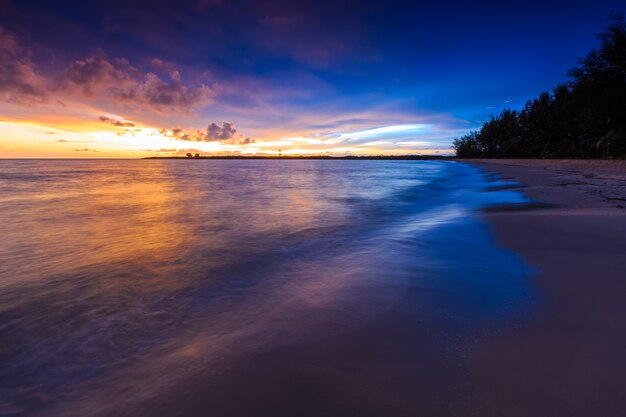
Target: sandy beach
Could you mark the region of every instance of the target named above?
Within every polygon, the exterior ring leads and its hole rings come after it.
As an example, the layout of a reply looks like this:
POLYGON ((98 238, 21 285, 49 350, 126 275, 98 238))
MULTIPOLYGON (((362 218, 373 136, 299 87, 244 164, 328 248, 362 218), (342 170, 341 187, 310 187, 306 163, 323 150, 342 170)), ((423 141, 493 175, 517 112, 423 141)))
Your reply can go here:
POLYGON ((532 278, 540 296, 530 320, 521 326, 491 337, 471 355, 475 387, 475 416, 623 416, 626 408, 624 397, 626 389, 626 256, 626 161, 570 160, 482 160, 468 162, 498 175, 505 180, 519 182, 523 192, 533 200, 556 205, 551 208, 487 213, 498 243, 520 254, 529 265, 538 270, 532 278))

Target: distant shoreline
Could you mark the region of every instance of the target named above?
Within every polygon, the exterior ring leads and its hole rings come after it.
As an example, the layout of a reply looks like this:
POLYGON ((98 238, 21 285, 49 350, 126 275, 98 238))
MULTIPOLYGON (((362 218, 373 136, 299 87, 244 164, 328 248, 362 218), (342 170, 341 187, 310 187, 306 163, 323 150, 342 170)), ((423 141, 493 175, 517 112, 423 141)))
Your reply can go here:
POLYGON ((161 156, 145 157, 140 159, 179 159, 186 160, 209 159, 258 159, 277 160, 281 159, 296 160, 451 160, 455 158, 454 156, 439 156, 417 155, 366 156, 326 156, 322 155, 310 156, 257 156, 254 155, 248 156, 239 155, 235 156, 225 156, 200 156, 196 157, 176 156, 161 156))

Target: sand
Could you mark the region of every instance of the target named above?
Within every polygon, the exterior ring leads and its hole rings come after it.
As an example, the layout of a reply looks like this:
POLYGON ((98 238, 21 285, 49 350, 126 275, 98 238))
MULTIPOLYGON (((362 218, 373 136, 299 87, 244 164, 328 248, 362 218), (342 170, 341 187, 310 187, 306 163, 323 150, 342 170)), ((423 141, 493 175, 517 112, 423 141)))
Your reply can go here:
POLYGON ((523 192, 531 199, 556 205, 556 207, 521 211, 503 211, 484 214, 492 224, 497 243, 520 254, 527 263, 539 271, 532 277, 538 298, 528 321, 517 327, 490 337, 469 355, 475 390, 472 396, 473 414, 478 416, 625 416, 626 410, 626 161, 512 160, 482 160, 468 162, 499 175, 504 179, 521 183, 523 192))

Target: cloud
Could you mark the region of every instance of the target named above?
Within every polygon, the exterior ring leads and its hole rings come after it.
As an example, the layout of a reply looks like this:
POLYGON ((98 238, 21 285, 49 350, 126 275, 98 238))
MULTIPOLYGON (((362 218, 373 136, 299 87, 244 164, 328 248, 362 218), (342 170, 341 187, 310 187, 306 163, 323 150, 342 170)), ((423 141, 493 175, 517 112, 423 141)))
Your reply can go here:
POLYGON ((207 129, 207 141, 218 141, 229 140, 233 138, 236 133, 236 130, 233 123, 223 122, 221 127, 214 123, 210 123, 207 129))
POLYGON ((182 141, 203 142, 219 142, 225 144, 237 144, 244 145, 256 143, 254 139, 249 137, 244 137, 237 133, 234 123, 228 122, 222 122, 221 126, 212 121, 208 126, 205 133, 197 129, 195 132, 185 132, 182 128, 164 129, 160 129, 159 132, 161 135, 182 141))
POLYGON ((6 31, 0 25, 0 99, 14 103, 26 105, 32 105, 46 101, 44 81, 37 73, 35 66, 31 58, 31 51, 19 45, 16 38, 13 34, 6 31))
POLYGON ((133 127, 136 125, 132 122, 116 118, 103 115, 102 115, 97 118, 101 121, 109 123, 115 126, 120 127, 133 127))
POLYGON ((249 137, 239 141, 239 144, 251 144, 255 143, 255 140, 252 138, 249 137))
POLYGON ((188 148, 186 149, 178 149, 177 152, 182 153, 199 153, 204 152, 200 150, 195 148, 188 148))
POLYGON ((190 133, 188 132, 184 132, 182 128, 166 129, 164 128, 159 130, 159 133, 164 136, 177 140, 182 141, 199 142, 203 142, 207 141, 205 133, 199 130, 190 133))
POLYGON ((83 95, 88 96, 99 93, 108 88, 122 88, 130 86, 134 81, 129 73, 128 65, 128 61, 120 59, 110 62, 102 49, 96 49, 91 56, 83 60, 76 61, 69 65, 62 77, 59 80, 59 88, 76 87, 82 90, 83 95))
POLYGON ((97 150, 87 148, 83 148, 81 149, 74 149, 75 152, 100 152, 97 150))
POLYGON ((59 140, 54 141, 57 143, 84 143, 84 141, 74 140, 59 139, 59 140))
POLYGON ((151 64, 155 70, 159 70, 163 67, 165 63, 163 60, 156 58, 154 58, 151 62, 151 64))
POLYGON ((149 73, 145 75, 143 80, 136 83, 127 88, 123 89, 111 90, 114 96, 121 101, 132 104, 146 105, 156 110, 171 109, 183 111, 188 111, 192 108, 198 105, 205 105, 209 104, 212 93, 208 86, 202 85, 198 87, 187 87, 182 81, 178 71, 172 71, 169 75, 171 80, 165 81, 161 79, 154 73, 149 73))
POLYGON ((16 54, 22 49, 18 44, 17 40, 13 34, 8 32, 1 26, 0 27, 0 43, 0 50, 5 51, 9 53, 16 54))
MULTIPOLYGON (((67 89, 78 93, 85 97, 93 97, 96 93, 99 97, 106 96, 119 103, 151 109, 161 112, 166 111, 172 111, 190 112, 194 107, 210 104, 213 93, 207 85, 188 86, 183 81, 179 71, 171 70, 168 74, 169 80, 164 80, 154 73, 150 72, 143 74, 139 69, 132 67, 126 59, 120 58, 110 60, 101 49, 97 49, 89 58, 73 62, 58 81, 58 91, 67 89)), ((154 60, 158 66, 162 65, 162 60, 154 60)))
POLYGON ((145 72, 133 66, 124 58, 109 59, 102 49, 97 49, 87 58, 73 62, 63 71, 55 76, 41 74, 33 63, 30 50, 19 45, 16 36, 0 27, 0 100, 25 105, 32 105, 46 102, 50 96, 66 98, 104 100, 111 104, 129 106, 144 110, 152 110, 160 113, 171 112, 191 113, 194 109, 211 104, 214 93, 210 87, 204 84, 192 85, 184 82, 179 71, 171 64, 158 59, 153 60, 152 64, 154 68, 166 73, 165 78, 153 72, 145 72))

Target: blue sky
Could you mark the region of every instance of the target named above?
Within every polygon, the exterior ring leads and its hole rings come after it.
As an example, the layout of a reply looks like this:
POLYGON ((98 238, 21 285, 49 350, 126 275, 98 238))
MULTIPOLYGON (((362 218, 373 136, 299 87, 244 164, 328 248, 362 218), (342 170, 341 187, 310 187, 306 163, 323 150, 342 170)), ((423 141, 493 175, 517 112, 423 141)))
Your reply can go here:
POLYGON ((279 149, 293 153, 449 153, 451 140, 476 127, 505 107, 520 108, 525 101, 567 79, 567 71, 597 43, 594 34, 601 31, 611 11, 621 11, 617 1, 575 2, 365 2, 337 0, 329 1, 228 1, 224 0, 108 2, 0 0, 0 25, 4 40, 0 45, 3 61, 0 76, 0 156, 59 156, 78 152, 67 143, 79 142, 103 156, 124 156, 183 152, 191 148, 208 153, 276 153, 279 149), (224 129, 219 135, 207 134, 207 127, 213 124, 224 129), (77 134, 68 139, 56 139, 64 129, 77 134))

